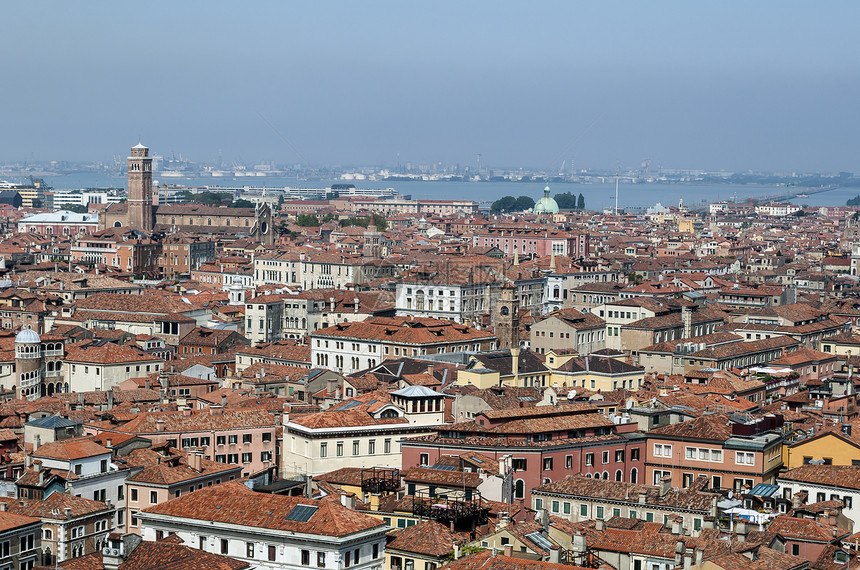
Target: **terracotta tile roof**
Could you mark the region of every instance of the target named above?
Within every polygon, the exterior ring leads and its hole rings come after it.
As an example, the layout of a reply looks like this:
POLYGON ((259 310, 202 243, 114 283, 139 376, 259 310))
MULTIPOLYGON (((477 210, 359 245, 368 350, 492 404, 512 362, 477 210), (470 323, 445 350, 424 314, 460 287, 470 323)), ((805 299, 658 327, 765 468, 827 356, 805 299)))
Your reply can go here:
POLYGON ((134 349, 128 346, 120 346, 112 344, 107 344, 102 346, 77 346, 73 345, 69 347, 66 357, 66 361, 71 363, 90 364, 114 364, 144 362, 161 362, 163 359, 142 352, 134 349))
POLYGON ((687 489, 671 489, 662 495, 659 486, 637 484, 589 478, 582 475, 573 475, 536 487, 532 492, 540 494, 595 498, 605 500, 637 503, 643 494, 647 505, 706 511, 710 511, 715 494, 703 492, 708 483, 706 478, 700 477, 687 489))
POLYGON ((344 507, 337 498, 312 499, 254 492, 241 483, 231 482, 199 490, 146 509, 140 512, 169 516, 294 532, 342 537, 358 532, 377 528, 384 529, 386 525, 381 520, 344 507), (316 511, 307 522, 288 520, 287 516, 299 505, 307 505, 317 507, 316 511))
POLYGON ((342 338, 389 342, 389 343, 418 345, 463 342, 467 343, 479 340, 495 340, 495 336, 484 331, 444 320, 427 318, 385 317, 376 317, 360 322, 342 323, 312 332, 311 337, 342 338))
POLYGON ((329 411, 309 414, 290 420, 290 423, 296 424, 311 429, 337 428, 339 427, 362 426, 380 425, 389 424, 405 424, 409 422, 404 418, 400 418, 378 419, 373 417, 365 411, 355 410, 347 410, 343 411, 329 411))
POLYGON ((785 515, 781 515, 774 518, 768 527, 768 531, 776 533, 785 538, 791 540, 825 542, 829 543, 849 535, 849 531, 811 519, 790 517, 785 515))
POLYGON ((438 570, 579 570, 581 567, 564 564, 559 564, 535 560, 505 556, 501 554, 496 554, 490 551, 485 551, 473 555, 465 556, 442 567, 438 570))
POLYGON ((787 471, 779 475, 779 479, 815 484, 853 489, 860 489, 860 466, 814 465, 807 464, 787 471))
POLYGON ((33 517, 11 513, 12 512, 0 512, 0 532, 5 532, 15 528, 35 523, 41 523, 40 519, 33 517))
POLYGON ((434 521, 422 521, 417 524, 400 529, 389 534, 386 550, 396 550, 428 556, 439 557, 445 556, 451 552, 454 543, 463 544, 468 541, 468 536, 461 533, 453 532, 446 526, 434 521))
POLYGON ((652 435, 656 438, 663 436, 669 436, 691 438, 719 441, 725 441, 730 438, 732 434, 727 415, 723 413, 703 416, 682 422, 653 429, 648 432, 650 437, 652 435))
POLYGON ((276 421, 271 414, 264 409, 252 408, 250 409, 225 409, 213 414, 210 410, 195 410, 187 415, 183 412, 140 412, 134 419, 119 427, 114 426, 114 431, 125 433, 133 433, 142 435, 159 433, 158 422, 164 420, 164 432, 215 430, 222 430, 274 426, 276 421))
POLYGON ((42 501, 24 501, 23 505, 17 500, 0 497, 0 501, 7 503, 9 512, 43 519, 58 520, 69 520, 104 512, 111 512, 115 509, 108 506, 104 503, 63 493, 55 492, 42 501), (70 508, 69 515, 64 511, 70 508))
POLYGON ((136 449, 124 458, 129 467, 143 467, 140 472, 128 478, 129 482, 163 485, 171 485, 196 478, 234 471, 241 471, 241 467, 212 461, 204 457, 200 459, 201 469, 198 471, 189 467, 187 455, 174 449, 165 455, 151 449, 136 449))
POLYGON ((401 473, 403 481, 407 482, 422 483, 433 485, 464 488, 465 487, 476 489, 482 481, 480 475, 475 472, 456 471, 439 469, 415 467, 401 473))
POLYGON ((73 460, 107 454, 111 454, 110 450, 97 443, 90 437, 84 437, 82 438, 74 438, 45 443, 32 453, 34 458, 45 458, 61 460, 73 460))

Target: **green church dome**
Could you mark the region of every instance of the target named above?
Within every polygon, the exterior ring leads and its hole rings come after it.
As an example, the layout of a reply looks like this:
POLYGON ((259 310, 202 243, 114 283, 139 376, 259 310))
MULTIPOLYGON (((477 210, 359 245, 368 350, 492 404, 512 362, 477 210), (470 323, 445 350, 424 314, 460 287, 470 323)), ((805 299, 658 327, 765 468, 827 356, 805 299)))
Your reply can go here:
POLYGON ((559 207, 557 203, 550 195, 550 189, 548 185, 544 188, 544 197, 537 202, 534 208, 534 212, 539 213, 557 214, 559 211, 559 207))

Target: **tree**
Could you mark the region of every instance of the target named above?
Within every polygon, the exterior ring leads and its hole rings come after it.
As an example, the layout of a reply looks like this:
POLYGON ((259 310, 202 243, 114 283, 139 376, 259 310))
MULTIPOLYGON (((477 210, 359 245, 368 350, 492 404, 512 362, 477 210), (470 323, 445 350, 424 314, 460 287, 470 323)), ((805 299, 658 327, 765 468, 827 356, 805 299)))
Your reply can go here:
POLYGON ((491 205, 491 213, 506 213, 512 211, 516 206, 517 200, 512 196, 505 196, 497 200, 491 205))
POLYGON ((578 197, 576 209, 580 210, 584 210, 585 208, 585 201, 584 197, 582 193, 580 193, 578 197))
POLYGON ((556 193, 555 198, 560 210, 571 210, 577 208, 577 199, 574 195, 569 192, 557 194, 556 193))
POLYGON ((234 201, 227 206, 234 208, 253 208, 255 207, 254 203, 244 199, 241 199, 234 201))
POLYGON ((302 227, 320 227, 320 222, 316 215, 311 214, 299 214, 296 221, 296 225, 302 227))
POLYGON ((526 211, 535 207, 535 201, 531 197, 527 196, 521 196, 516 199, 514 211, 526 211))
POLYGON ((860 206, 860 195, 859 195, 854 198, 848 200, 847 203, 848 206, 860 206))
POLYGON ((88 213, 88 207, 84 205, 78 204, 73 204, 71 205, 65 205, 62 209, 76 213, 84 214, 88 213))

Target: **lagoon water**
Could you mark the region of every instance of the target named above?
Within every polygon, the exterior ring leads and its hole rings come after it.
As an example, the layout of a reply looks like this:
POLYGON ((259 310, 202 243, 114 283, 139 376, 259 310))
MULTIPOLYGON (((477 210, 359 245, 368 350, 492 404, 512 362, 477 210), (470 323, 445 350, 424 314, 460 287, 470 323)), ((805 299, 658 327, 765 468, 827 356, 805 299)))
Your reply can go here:
MULTIPOLYGON (((742 202, 749 199, 778 193, 784 189, 777 186, 683 183, 673 184, 654 184, 644 183, 632 184, 628 182, 620 185, 619 208, 644 208, 660 203, 665 206, 676 205, 682 199, 689 207, 702 207, 711 202, 723 200, 742 202)), ((537 200, 543 195, 544 183, 412 181, 349 181, 360 188, 392 188, 415 199, 467 199, 482 202, 491 202, 505 195, 519 196, 525 195, 537 200)), ((230 177, 158 178, 157 172, 154 178, 163 184, 202 185, 229 187, 258 186, 276 188, 291 187, 322 188, 344 181, 330 180, 298 180, 291 178, 274 176, 256 177, 230 177)), ((601 184, 550 183, 552 195, 569 192, 575 195, 583 194, 587 209, 599 210, 615 205, 615 185, 613 181, 601 184)), ((126 177, 84 173, 44 177, 47 184, 59 189, 71 189, 105 187, 126 187, 126 177)), ((813 206, 844 206, 847 200, 860 194, 859 188, 837 188, 827 192, 813 194, 806 198, 795 198, 791 202, 813 206)))

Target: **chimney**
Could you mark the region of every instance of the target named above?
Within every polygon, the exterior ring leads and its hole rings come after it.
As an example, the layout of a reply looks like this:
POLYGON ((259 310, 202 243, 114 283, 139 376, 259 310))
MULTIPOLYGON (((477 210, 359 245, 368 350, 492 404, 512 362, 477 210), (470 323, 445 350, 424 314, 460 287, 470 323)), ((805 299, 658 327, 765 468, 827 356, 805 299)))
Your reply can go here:
POLYGON ((190 407, 189 406, 185 406, 182 411, 183 416, 185 417, 189 417, 193 414, 190 413, 192 412, 190 407))
POLYGON ((333 312, 335 311, 335 299, 334 297, 330 297, 329 299, 330 311, 333 312))
POLYGON ((227 402, 227 398, 226 394, 222 394, 221 399, 221 405, 222 407, 226 406, 227 402))
POLYGON ((341 504, 347 508, 351 510, 355 509, 355 493, 348 493, 341 490, 341 504))
POLYGON ((676 568, 682 566, 683 562, 684 555, 686 550, 684 542, 679 540, 676 544, 675 551, 674 561, 674 565, 676 568))
POLYGON ((581 530, 577 530, 574 535, 572 539, 572 552, 582 555, 586 553, 587 547, 586 537, 581 530))
POLYGON ((702 564, 703 562, 703 558, 704 550, 701 548, 696 548, 695 551, 695 564, 698 566, 702 564))
POLYGON ((370 495, 370 511, 378 511, 380 504, 380 495, 378 494, 374 493, 370 495))
POLYGON ((682 312, 683 334, 682 338, 686 339, 692 337, 692 313, 689 307, 684 306, 686 307, 682 307, 682 312))
POLYGON ((520 348, 511 348, 510 350, 512 361, 512 372, 514 376, 514 382, 516 385, 516 378, 519 373, 519 362, 520 348))
POLYGON ((32 468, 34 472, 39 473, 42 471, 42 464, 41 460, 34 460, 32 464, 32 468))
POLYGON ((735 524, 735 528, 736 538, 738 542, 746 542, 746 537, 748 530, 746 522, 739 521, 735 524))
POLYGON ((671 490, 671 476, 666 475, 660 479, 660 496, 663 497, 671 490))
POLYGON ((356 297, 353 299, 354 305, 354 313, 358 313, 359 311, 359 302, 360 302, 358 297, 356 297))
POLYGON ((681 524, 681 521, 679 517, 675 517, 672 523, 671 530, 672 534, 677 535, 683 535, 683 528, 681 524))
POLYGON ((67 519, 71 518, 71 513, 72 509, 68 507, 67 507, 63 509, 65 518, 67 519))
MULTIPOLYGON (((557 546, 555 546, 550 549, 549 556, 549 562, 556 564, 561 564, 561 549, 557 546)), ((512 545, 508 545, 509 547, 512 545)))
POLYGON ((0 512, 7 512, 8 510, 8 504, 5 502, 0 502, 0 512))
POLYGON ((434 365, 428 365, 426 368, 426 374, 430 376, 433 376, 435 368, 434 365))
POLYGON ((148 376, 144 378, 144 389, 149 390, 150 388, 150 383, 149 378, 148 376))
POLYGON ((157 432, 164 432, 165 430, 165 421, 163 420, 157 420, 156 424, 156 428, 157 432))
POLYGON ((506 544, 503 549, 504 555, 508 557, 512 557, 513 553, 512 546, 511 544, 506 544))
POLYGON ((112 448, 112 439, 107 437, 105 447, 110 448, 112 448))
POLYGON ((210 414, 215 415, 223 415, 223 407, 218 405, 210 405, 209 410, 210 414))
POLYGON ((454 542, 453 545, 453 554, 454 560, 458 560, 459 559, 461 555, 461 551, 460 546, 458 543, 454 542))
POLYGON ((595 527, 594 527, 596 531, 603 531, 604 527, 604 521, 601 519, 595 519, 595 527))
POLYGON ((111 410, 114 406, 114 394, 113 389, 109 389, 107 390, 106 391, 106 398, 107 408, 111 410))

